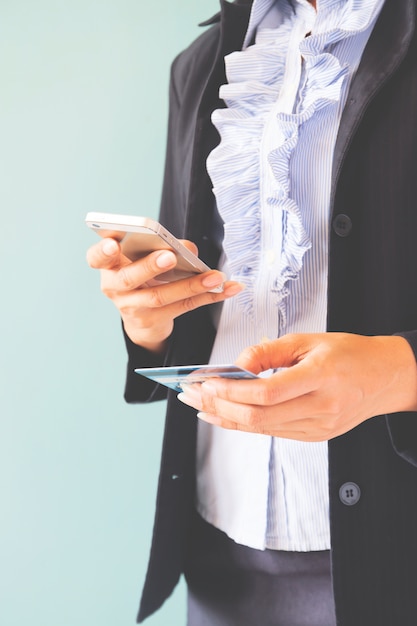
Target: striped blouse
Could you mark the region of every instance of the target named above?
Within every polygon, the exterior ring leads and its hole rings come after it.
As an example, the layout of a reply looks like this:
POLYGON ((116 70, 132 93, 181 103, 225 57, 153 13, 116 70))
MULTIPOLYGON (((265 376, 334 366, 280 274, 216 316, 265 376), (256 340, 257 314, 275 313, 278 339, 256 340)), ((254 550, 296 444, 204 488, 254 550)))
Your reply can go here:
MULTIPOLYGON (((212 363, 232 362, 246 346, 294 332, 324 332, 326 328, 329 203, 333 152, 341 116, 349 86, 384 0, 317 0, 317 12, 307 0, 254 0, 244 48, 225 57, 227 84, 220 87, 220 95, 228 107, 214 112, 212 118, 221 138, 220 144, 210 155, 207 164, 220 214, 224 222, 223 267, 228 276, 245 284, 247 289, 223 305, 211 358, 212 363)), ((305 551, 326 549, 330 547, 327 443, 307 443, 254 434, 226 430, 201 422, 198 431, 197 460, 197 509, 204 518, 237 542, 254 548, 305 551)))

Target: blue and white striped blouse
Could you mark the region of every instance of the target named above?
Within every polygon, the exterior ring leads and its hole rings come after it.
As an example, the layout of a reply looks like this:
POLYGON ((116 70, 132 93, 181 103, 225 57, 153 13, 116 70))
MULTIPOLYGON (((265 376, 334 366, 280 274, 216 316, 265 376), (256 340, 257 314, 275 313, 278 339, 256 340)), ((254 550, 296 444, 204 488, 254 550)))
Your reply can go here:
MULTIPOLYGON (((349 86, 384 0, 317 0, 317 12, 307 0, 255 0, 244 48, 225 57, 227 81, 219 90, 228 107, 213 112, 213 121, 221 136, 220 144, 210 155, 207 163, 219 211, 225 224, 223 268, 230 277, 246 284, 245 292, 224 303, 211 358, 212 363, 233 362, 244 347, 291 332, 322 332, 326 330, 329 201, 334 144, 349 86), (256 34, 255 45, 249 45, 256 34)), ((250 547, 300 551, 329 549, 327 443, 309 443, 225 430, 200 422, 198 433, 197 460, 197 508, 201 515, 236 541, 250 547)))

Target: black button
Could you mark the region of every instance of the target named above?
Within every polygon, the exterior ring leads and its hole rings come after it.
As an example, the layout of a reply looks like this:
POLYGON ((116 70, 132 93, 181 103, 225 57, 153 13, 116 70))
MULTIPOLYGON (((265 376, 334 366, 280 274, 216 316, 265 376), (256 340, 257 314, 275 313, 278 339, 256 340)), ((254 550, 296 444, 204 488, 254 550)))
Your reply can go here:
POLYGON ((333 223, 333 229, 336 234, 341 237, 345 237, 350 234, 353 226, 350 217, 344 214, 339 214, 334 218, 333 223))
POLYGON ((347 482, 342 485, 339 490, 339 497, 342 503, 348 506, 352 506, 356 504, 360 499, 361 495, 361 491, 359 487, 356 483, 352 482, 347 482))

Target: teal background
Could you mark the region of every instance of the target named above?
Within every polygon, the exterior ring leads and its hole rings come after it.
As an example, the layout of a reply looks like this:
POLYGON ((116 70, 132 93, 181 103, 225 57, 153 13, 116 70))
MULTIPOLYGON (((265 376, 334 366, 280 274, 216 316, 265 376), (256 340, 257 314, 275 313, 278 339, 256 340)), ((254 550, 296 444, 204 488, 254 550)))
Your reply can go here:
MULTIPOLYGON (((157 215, 164 159, 169 65, 174 56, 200 32, 196 24, 218 10, 217 0, 183 0, 155 2, 129 0, 0 0, 0 213, 1 217, 0 482, 0 625, 5 626, 133 626, 150 545, 165 403, 148 406, 127 406, 123 400, 125 360, 118 313, 99 291, 99 274, 86 266, 85 251, 97 239, 84 225, 85 212, 92 210, 157 215)), ((185 623, 185 592, 182 584, 161 611, 147 621, 148 626, 178 626, 185 623)))

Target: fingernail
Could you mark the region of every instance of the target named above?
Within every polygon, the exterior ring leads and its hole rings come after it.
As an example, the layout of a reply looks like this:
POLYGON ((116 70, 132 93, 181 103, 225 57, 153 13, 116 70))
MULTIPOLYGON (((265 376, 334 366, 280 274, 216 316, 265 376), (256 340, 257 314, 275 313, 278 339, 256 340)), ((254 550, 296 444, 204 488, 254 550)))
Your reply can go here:
POLYGON ((112 256, 118 251, 118 247, 117 243, 113 240, 109 239, 110 240, 105 240, 102 245, 102 250, 106 256, 112 256))
POLYGON ((189 398, 187 394, 183 393, 181 393, 177 395, 178 400, 190 407, 197 409, 201 408, 199 403, 193 398, 189 398))
POLYGON ((200 386, 199 384, 183 383, 181 386, 184 394, 186 394, 188 398, 193 398, 191 399, 199 400, 201 397, 200 386))
POLYGON ((226 279, 225 275, 217 273, 215 274, 210 274, 204 277, 202 281, 203 286, 211 288, 221 285, 225 280, 226 279))
POLYGON ((225 296, 231 296, 236 295, 241 292, 247 287, 242 283, 233 282, 225 287, 224 292, 225 296))
POLYGON ((169 267, 173 265, 175 261, 175 256, 172 252, 168 251, 164 251, 157 257, 156 261, 156 265, 160 268, 164 268, 169 267))
POLYGON ((197 417, 201 420, 213 425, 217 426, 221 426, 222 424, 222 419, 214 415, 202 412, 197 412, 197 417))

